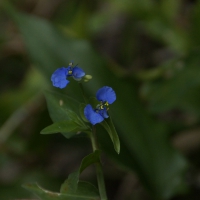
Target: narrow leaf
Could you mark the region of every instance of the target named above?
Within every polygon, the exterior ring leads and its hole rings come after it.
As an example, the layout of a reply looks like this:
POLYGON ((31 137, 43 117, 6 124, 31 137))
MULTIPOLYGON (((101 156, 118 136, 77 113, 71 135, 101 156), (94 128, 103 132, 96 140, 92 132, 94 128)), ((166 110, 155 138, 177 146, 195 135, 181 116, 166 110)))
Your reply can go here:
POLYGON ((84 157, 78 170, 70 174, 63 184, 62 185, 60 191, 62 193, 76 193, 78 185, 79 180, 79 176, 83 171, 85 169, 92 164, 97 163, 95 162, 100 162, 100 158, 99 160, 100 155, 100 151, 98 150, 96 150, 96 151, 90 154, 85 157, 84 157))
POLYGON ((56 122, 49 126, 45 128, 41 131, 41 134, 50 134, 57 133, 61 132, 68 138, 67 135, 68 133, 72 133, 74 134, 69 134, 68 136, 71 137, 71 136, 77 134, 75 133, 79 131, 83 131, 87 130, 87 127, 80 126, 80 125, 75 122, 71 120, 67 120, 69 121, 64 121, 56 122))
POLYGON ((48 191, 49 190, 44 189, 41 187, 36 183, 24 184, 23 187, 33 193, 42 200, 89 200, 87 199, 94 200, 99 200, 99 197, 97 189, 92 184, 85 182, 80 182, 78 186, 77 193, 78 194, 65 194, 48 191))
POLYGON ((115 151, 119 154, 120 152, 120 143, 118 135, 112 121, 111 117, 108 118, 104 120, 104 121, 100 123, 107 131, 113 143, 115 151))

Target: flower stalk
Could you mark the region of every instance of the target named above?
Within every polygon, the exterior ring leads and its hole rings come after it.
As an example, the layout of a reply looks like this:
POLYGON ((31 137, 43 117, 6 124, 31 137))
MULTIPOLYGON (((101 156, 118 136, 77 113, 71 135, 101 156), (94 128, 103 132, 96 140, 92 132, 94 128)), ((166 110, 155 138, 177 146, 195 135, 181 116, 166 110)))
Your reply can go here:
MULTIPOLYGON (((101 162, 100 164, 100 160, 98 163, 95 163, 95 166, 97 178, 98 186, 101 200, 107 200, 107 196, 106 192, 105 185, 104 177, 101 162)), ((97 127, 93 126, 92 132, 90 136, 91 141, 92 145, 93 151, 98 150, 98 147, 96 137, 96 128, 97 127)))
MULTIPOLYGON (((101 163, 100 164, 100 160, 98 163, 95 163, 95 167, 96 171, 97 179, 98 186, 101 200, 107 200, 107 197, 105 185, 104 176, 101 163)), ((98 150, 98 147, 96 135, 96 127, 94 126, 92 126, 92 131, 90 135, 90 138, 92 146, 93 152, 96 150, 98 150)), ((82 83, 79 82, 79 85, 84 99, 87 104, 87 99, 85 95, 85 93, 83 88, 82 83)))
POLYGON ((85 95, 85 94, 82 83, 80 81, 79 84, 83 98, 84 98, 85 103, 88 103, 88 101, 85 95))

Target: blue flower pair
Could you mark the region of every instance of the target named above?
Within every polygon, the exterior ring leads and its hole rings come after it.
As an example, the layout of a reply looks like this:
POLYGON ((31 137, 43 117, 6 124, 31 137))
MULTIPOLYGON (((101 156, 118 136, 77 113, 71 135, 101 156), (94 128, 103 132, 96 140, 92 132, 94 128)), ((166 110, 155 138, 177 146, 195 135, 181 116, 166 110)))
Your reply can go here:
MULTIPOLYGON (((84 114, 86 118, 90 123, 94 125, 98 123, 101 123, 104 119, 109 117, 108 113, 109 105, 113 103, 116 99, 116 95, 114 91, 111 87, 105 86, 104 86, 97 91, 96 96, 97 99, 100 103, 93 109, 91 105, 89 104, 85 107, 84 112, 84 114)), ((76 80, 79 81, 85 76, 85 72, 80 68, 77 66, 73 67, 71 62, 67 68, 63 67, 58 69, 52 74, 51 79, 53 86, 57 87, 61 89, 66 87, 69 82, 67 79, 68 77, 72 77, 76 80)))
POLYGON ((67 68, 63 67, 58 69, 52 74, 51 79, 52 83, 54 87, 57 87, 61 89, 66 87, 69 82, 70 81, 66 79, 69 77, 73 77, 75 80, 79 81, 85 76, 85 72, 80 68, 78 66, 72 67, 73 63, 70 63, 68 67, 67 68))
POLYGON ((86 118, 90 123, 94 125, 98 123, 101 123, 104 119, 109 117, 108 114, 109 104, 112 104, 116 99, 116 95, 114 91, 111 87, 105 86, 104 86, 97 91, 96 96, 97 100, 101 102, 93 109, 91 105, 89 103, 84 109, 84 114, 86 118))

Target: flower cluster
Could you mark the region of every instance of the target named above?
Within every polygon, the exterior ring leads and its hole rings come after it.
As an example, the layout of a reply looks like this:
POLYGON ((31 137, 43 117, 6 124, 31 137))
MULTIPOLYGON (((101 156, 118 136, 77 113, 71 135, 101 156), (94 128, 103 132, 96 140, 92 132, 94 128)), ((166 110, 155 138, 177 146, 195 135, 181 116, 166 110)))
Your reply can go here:
POLYGON ((69 77, 73 77, 75 80, 79 81, 85 76, 85 72, 80 68, 77 66, 73 67, 73 63, 69 63, 69 66, 67 68, 63 67, 58 69, 52 74, 51 79, 53 86, 57 87, 61 89, 66 87, 69 82, 70 81, 66 79, 69 77))
POLYGON ((108 114, 109 104, 112 104, 116 99, 116 95, 114 91, 111 87, 105 86, 104 86, 97 91, 96 96, 97 100, 101 102, 93 109, 91 105, 89 104, 85 107, 84 112, 84 114, 86 118, 90 123, 94 125, 103 121, 104 119, 109 117, 108 114))
MULTIPOLYGON (((96 97, 99 102, 99 104, 97 104, 95 108, 91 107, 93 106, 89 104, 84 108, 84 114, 86 118, 90 123, 94 125, 98 123, 101 123, 104 119, 109 117, 108 113, 109 105, 113 103, 116 99, 116 95, 114 91, 111 87, 105 86, 97 90, 96 97)), ((89 75, 85 75, 85 73, 82 69, 77 66, 73 67, 73 63, 69 63, 69 65, 67 68, 63 67, 58 69, 52 74, 51 79, 53 86, 60 88, 65 88, 69 82, 70 81, 66 79, 69 77, 73 77, 75 80, 80 81, 85 76, 84 81, 86 82, 88 81, 93 77, 89 75)))

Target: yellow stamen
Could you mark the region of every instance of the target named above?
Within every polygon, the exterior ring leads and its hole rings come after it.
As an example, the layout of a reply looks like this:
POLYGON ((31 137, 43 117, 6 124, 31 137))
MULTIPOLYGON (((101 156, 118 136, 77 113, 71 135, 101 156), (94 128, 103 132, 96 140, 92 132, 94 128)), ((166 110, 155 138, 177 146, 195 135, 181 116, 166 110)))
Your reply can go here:
POLYGON ((70 76, 72 74, 72 70, 69 70, 68 73, 70 76))
POLYGON ((106 106, 109 106, 109 103, 107 101, 103 104, 106 106))
POLYGON ((104 106, 102 105, 100 105, 100 109, 104 109, 104 106))

